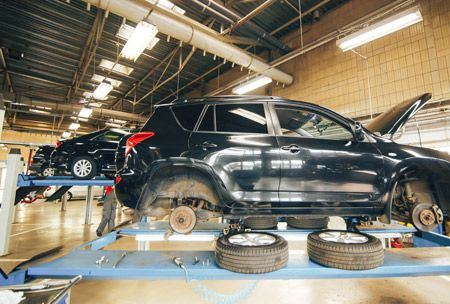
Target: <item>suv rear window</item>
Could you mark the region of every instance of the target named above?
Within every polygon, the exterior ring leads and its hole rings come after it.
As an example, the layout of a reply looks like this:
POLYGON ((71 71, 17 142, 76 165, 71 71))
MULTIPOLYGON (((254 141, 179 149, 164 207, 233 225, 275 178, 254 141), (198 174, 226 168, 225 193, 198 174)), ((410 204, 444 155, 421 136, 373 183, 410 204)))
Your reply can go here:
POLYGON ((189 105, 172 107, 172 111, 173 111, 177 119, 183 128, 191 131, 193 130, 202 111, 204 106, 203 104, 198 104, 200 105, 189 105))

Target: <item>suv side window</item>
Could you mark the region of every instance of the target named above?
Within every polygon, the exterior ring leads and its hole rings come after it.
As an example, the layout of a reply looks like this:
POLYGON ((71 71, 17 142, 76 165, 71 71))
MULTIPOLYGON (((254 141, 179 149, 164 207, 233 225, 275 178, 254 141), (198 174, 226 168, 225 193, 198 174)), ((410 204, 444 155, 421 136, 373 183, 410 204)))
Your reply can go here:
POLYGON ((267 122, 263 104, 227 104, 223 105, 215 105, 216 113, 216 132, 261 133, 265 134, 268 133, 267 122))
POLYGON ((353 134, 346 128, 334 121, 329 119, 322 115, 311 111, 295 107, 275 106, 275 109, 279 120, 281 131, 283 136, 304 137, 309 137, 321 139, 342 140, 353 140, 353 134))
POLYGON ((120 140, 120 139, 125 135, 121 134, 115 132, 109 131, 95 138, 95 140, 102 141, 108 141, 119 142, 120 140))
POLYGON ((194 128, 203 109, 204 105, 202 104, 198 104, 196 105, 190 105, 176 106, 172 107, 172 110, 176 117, 179 122, 184 129, 192 131, 194 128))

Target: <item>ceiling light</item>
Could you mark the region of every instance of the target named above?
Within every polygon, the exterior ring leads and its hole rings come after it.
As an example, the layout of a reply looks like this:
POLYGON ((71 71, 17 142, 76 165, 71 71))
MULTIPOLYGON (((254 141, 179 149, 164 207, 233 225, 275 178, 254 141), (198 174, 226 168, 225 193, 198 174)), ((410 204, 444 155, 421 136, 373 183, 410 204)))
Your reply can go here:
POLYGON ((71 123, 69 127, 69 130, 77 130, 80 126, 80 124, 78 123, 71 123))
POLYGON ((87 118, 83 118, 75 116, 74 116, 69 117, 73 120, 78 121, 84 122, 88 122, 89 120, 87 118))
POLYGON ((97 99, 102 100, 106 99, 107 95, 112 91, 113 87, 111 84, 106 81, 104 81, 97 87, 93 93, 93 98, 97 99))
POLYGON ((29 109, 30 112, 32 112, 40 114, 51 115, 51 114, 50 112, 37 109, 29 109))
POLYGON ((239 95, 247 93, 272 82, 272 79, 269 77, 261 75, 261 76, 256 77, 247 81, 232 89, 233 94, 239 94, 239 95))
POLYGON ((266 125, 266 121, 265 117, 262 116, 250 111, 241 108, 237 108, 235 109, 229 111, 229 112, 243 117, 253 121, 262 125, 266 125))
POLYGON ((157 5, 160 7, 162 7, 173 11, 180 14, 185 14, 186 11, 175 5, 170 1, 168 0, 148 0, 146 1, 154 5, 157 1, 157 5))
MULTIPOLYGON (((130 67, 104 59, 101 59, 99 66, 106 69, 112 70, 118 73, 126 75, 130 75, 131 73, 134 69, 131 67, 130 67)), ((123 39, 128 39, 129 37, 129 36, 125 38, 123 39)), ((132 32, 132 30, 131 29, 130 36, 132 32)))
POLYGON ((66 131, 62 133, 61 137, 63 138, 67 138, 71 137, 71 132, 66 131))
MULTIPOLYGON (((82 96, 88 99, 92 98, 92 94, 93 96, 92 92, 85 92, 87 91, 83 92, 82 96)), ((81 101, 80 99, 80 103, 82 103, 81 101)), ((87 102, 86 99, 85 102, 87 102)))
POLYGON ((81 109, 78 115, 78 117, 83 118, 89 118, 92 114, 93 110, 91 108, 85 107, 81 109))
POLYGON ((404 28, 419 22, 423 20, 423 18, 418 7, 416 6, 375 23, 359 31, 337 40, 336 45, 344 51, 344 52, 379 38, 404 28))
MULTIPOLYGON (((129 40, 131 37, 135 28, 125 23, 123 24, 122 24, 118 31, 117 36, 118 36, 126 40, 129 40)), ((160 40, 160 39, 155 37, 147 44, 146 49, 147 49, 151 50, 160 40)))
POLYGON ((94 81, 101 83, 102 82, 106 80, 108 82, 114 87, 118 87, 120 86, 122 82, 121 81, 110 78, 105 77, 97 74, 94 74, 91 79, 94 81))
POLYGON ((108 122, 105 123, 106 126, 118 128, 122 126, 119 124, 108 122))
POLYGON ((151 41, 156 35, 158 31, 155 25, 142 21, 138 23, 131 36, 123 48, 120 54, 124 58, 135 61, 140 55, 151 41))

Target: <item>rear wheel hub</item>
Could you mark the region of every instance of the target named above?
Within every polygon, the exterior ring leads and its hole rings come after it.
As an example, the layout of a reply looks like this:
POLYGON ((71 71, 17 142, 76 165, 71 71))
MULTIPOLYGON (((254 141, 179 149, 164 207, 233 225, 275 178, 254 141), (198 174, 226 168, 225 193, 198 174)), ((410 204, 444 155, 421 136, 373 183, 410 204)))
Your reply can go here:
POLYGON ((197 222, 197 218, 194 210, 187 206, 179 206, 174 209, 170 215, 169 220, 169 224, 173 231, 183 234, 187 234, 191 232, 194 228, 197 222))

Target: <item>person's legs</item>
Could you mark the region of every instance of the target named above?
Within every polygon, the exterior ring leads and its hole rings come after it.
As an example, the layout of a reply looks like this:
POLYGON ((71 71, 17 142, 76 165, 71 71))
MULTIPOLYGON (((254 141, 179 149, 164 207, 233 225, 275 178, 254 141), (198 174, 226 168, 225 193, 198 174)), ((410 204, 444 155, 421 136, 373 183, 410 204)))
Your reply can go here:
POLYGON ((116 199, 113 199, 111 203, 111 207, 110 212, 108 224, 108 232, 110 232, 114 229, 115 225, 115 221, 116 213, 117 202, 116 199))
POLYGON ((109 196, 105 198, 102 213, 102 219, 96 231, 97 235, 97 236, 101 236, 104 230, 110 219, 112 204, 112 200, 110 196, 109 196))

